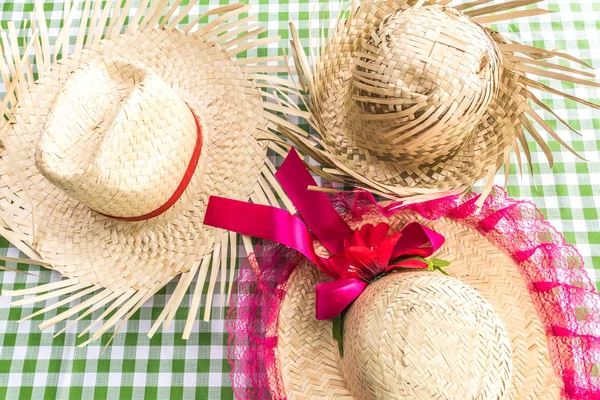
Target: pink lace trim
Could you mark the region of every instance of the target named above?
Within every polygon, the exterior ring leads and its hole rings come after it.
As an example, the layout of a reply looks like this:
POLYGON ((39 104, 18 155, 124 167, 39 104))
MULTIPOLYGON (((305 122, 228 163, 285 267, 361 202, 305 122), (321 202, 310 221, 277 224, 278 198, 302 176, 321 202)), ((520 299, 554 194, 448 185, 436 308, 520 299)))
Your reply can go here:
MULTIPOLYGON (((477 194, 469 194, 461 198, 453 196, 414 205, 379 207, 368 192, 356 191, 337 195, 331 198, 332 203, 347 220, 359 220, 368 213, 378 212, 387 216, 407 210, 416 211, 426 219, 433 220, 445 217, 457 220, 481 233, 511 256, 515 260, 530 291, 532 299, 546 328, 549 349, 555 372, 564 382, 563 399, 593 400, 600 398, 600 296, 584 269, 581 255, 547 222, 532 202, 509 199, 503 189, 496 187, 479 210, 475 205, 477 194)), ((240 269, 226 323, 229 339, 228 359, 232 367, 231 382, 236 398, 244 400, 285 399, 279 368, 274 351, 277 343, 276 323, 281 302, 287 290, 288 278, 302 258, 297 252, 271 243, 263 243, 244 263, 240 269)))

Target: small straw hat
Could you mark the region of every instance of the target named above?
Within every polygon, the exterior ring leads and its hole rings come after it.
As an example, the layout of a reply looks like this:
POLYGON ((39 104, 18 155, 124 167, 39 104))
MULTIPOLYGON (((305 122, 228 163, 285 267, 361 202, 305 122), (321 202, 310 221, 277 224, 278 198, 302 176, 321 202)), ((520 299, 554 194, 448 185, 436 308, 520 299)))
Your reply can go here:
MULTIPOLYGON (((475 204, 479 197, 471 193, 461 199, 455 196, 403 207, 392 212, 386 203, 365 202, 360 193, 339 195, 333 202, 354 232, 368 224, 388 223, 391 235, 416 222, 444 236, 446 241, 434 256, 450 262, 445 276, 438 272, 400 269, 372 281, 343 314, 341 333, 336 334, 336 320, 318 320, 314 312, 318 304, 316 286, 332 280, 312 263, 280 245, 263 243, 240 270, 227 323, 230 339, 229 356, 232 367, 231 379, 237 399, 484 399, 596 399, 600 393, 600 384, 594 371, 600 346, 600 297, 585 271, 579 254, 543 218, 532 203, 510 200, 501 188, 495 187, 480 208, 475 204)), ((329 256, 319 241, 314 243, 318 255, 329 256)))
POLYGON ((282 61, 277 57, 232 60, 233 55, 280 40, 276 37, 253 38, 266 30, 253 21, 255 16, 240 18, 251 7, 240 3, 217 8, 192 21, 182 30, 175 28, 196 3, 179 10, 179 0, 167 8, 168 1, 147 2, 123 25, 131 7, 131 0, 114 2, 86 1, 76 38, 71 38, 71 27, 76 10, 67 1, 60 31, 51 51, 41 0, 36 2, 31 21, 31 36, 19 47, 14 23, 10 22, 7 37, 3 31, 0 67, 7 93, 1 105, 0 194, 0 232, 35 263, 56 270, 68 279, 22 290, 4 291, 8 295, 37 295, 12 302, 15 307, 65 295, 64 299, 23 318, 28 319, 90 294, 90 298, 40 324, 42 330, 71 316, 78 317, 58 333, 103 306, 107 310, 81 334, 103 321, 88 342, 97 338, 121 320, 121 325, 147 300, 174 277, 183 273, 176 290, 149 333, 153 334, 163 321, 168 325, 194 277, 199 276, 183 337, 188 338, 199 308, 203 285, 210 281, 204 320, 208 320, 217 276, 221 272, 221 295, 225 293, 226 276, 234 277, 236 237, 201 224, 209 195, 216 194, 244 200, 274 195, 267 181, 273 180, 264 145, 260 142, 268 133, 269 121, 264 116, 260 85, 253 74, 287 68, 259 64, 269 61, 282 61), (32 64, 37 67, 38 78, 34 80, 32 64), (231 247, 233 263, 225 257, 231 247))
MULTIPOLYGON (((481 178, 486 178, 486 193, 492 188, 494 175, 503 164, 509 172, 510 150, 514 149, 520 169, 522 149, 530 166, 532 162, 525 133, 529 133, 544 152, 551 166, 553 162, 551 150, 532 122, 536 122, 564 147, 575 153, 537 113, 530 105, 530 101, 553 114, 529 89, 535 88, 568 98, 596 108, 600 106, 561 92, 528 78, 528 74, 598 87, 599 83, 577 77, 595 77, 594 73, 547 62, 544 58, 561 57, 592 68, 584 62, 566 54, 523 45, 514 42, 488 27, 490 23, 546 13, 543 9, 508 10, 538 2, 539 0, 512 1, 486 6, 487 1, 470 2, 452 7, 449 1, 376 0, 372 1, 353 1, 323 41, 323 47, 311 53, 312 67, 308 62, 293 25, 291 24, 292 50, 300 79, 285 86, 298 88, 298 95, 307 102, 308 112, 301 112, 283 97, 278 98, 285 115, 306 117, 316 136, 290 124, 285 117, 278 119, 280 137, 287 139, 324 167, 310 167, 327 179, 362 187, 389 198, 412 197, 416 201, 454 192, 461 192, 481 178)), ((280 139, 270 144, 281 151, 288 147, 280 139)))

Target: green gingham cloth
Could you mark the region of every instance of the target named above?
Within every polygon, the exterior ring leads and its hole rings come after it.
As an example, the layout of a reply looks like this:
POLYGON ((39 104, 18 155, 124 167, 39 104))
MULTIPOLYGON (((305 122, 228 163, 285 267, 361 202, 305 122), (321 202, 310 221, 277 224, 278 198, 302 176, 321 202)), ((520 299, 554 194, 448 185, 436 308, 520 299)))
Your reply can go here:
MULTIPOLYGON (((102 312, 95 312, 55 339, 52 334, 62 328, 64 323, 40 333, 41 316, 18 324, 19 319, 55 301, 16 308, 9 308, 9 298, 0 296, 0 399, 68 399, 165 398, 229 399, 233 397, 229 376, 230 368, 227 361, 227 335, 225 331, 225 311, 221 306, 219 292, 214 297, 211 323, 197 321, 188 342, 181 339, 191 297, 184 299, 172 325, 150 339, 145 335, 175 288, 175 282, 169 284, 136 313, 116 336, 113 343, 104 350, 108 335, 84 348, 75 347, 89 338, 88 334, 78 338, 75 332, 84 328, 102 312)), ((530 142, 535 173, 533 178, 526 173, 518 177, 514 156, 507 188, 512 197, 532 200, 569 242, 576 245, 594 282, 600 282, 600 229, 598 218, 600 199, 600 130, 600 113, 570 101, 542 94, 542 100, 582 133, 582 138, 574 135, 547 113, 541 113, 549 124, 589 162, 579 160, 553 140, 549 141, 555 157, 554 169, 550 170, 540 149, 534 142, 530 142)), ((561 49, 600 68, 600 0, 584 0, 580 3, 567 0, 551 0, 540 5, 558 12, 553 14, 517 20, 495 25, 500 32, 523 43, 553 49, 561 49)), ((316 39, 320 25, 333 19, 340 6, 337 1, 277 0, 253 0, 251 13, 258 13, 258 20, 268 28, 269 35, 281 35, 281 42, 261 51, 260 55, 277 55, 289 49, 288 21, 295 21, 304 45, 308 45, 309 30, 316 39)), ((40 267, 7 263, 40 276, 0 272, 0 289, 18 289, 58 279, 58 275, 40 267)), ((6 29, 8 21, 14 20, 18 28, 33 8, 33 0, 1 0, 0 5, 1 28, 6 29)), ((64 1, 44 1, 45 15, 53 37, 57 35, 64 1)), ((598 89, 545 80, 555 88, 598 102, 600 93, 598 89)), ((235 2, 228 0, 201 0, 182 24, 214 7, 235 2)), ((19 257, 20 253, 5 240, 0 237, 0 254, 19 257)), ((497 184, 505 181, 501 172, 497 177, 497 184)), ((56 314, 56 310, 46 314, 46 319, 56 314)), ((281 157, 273 157, 273 161, 279 165, 281 157)), ((247 57, 256 56, 256 52, 249 51, 247 57)), ((183 0, 182 7, 188 4, 188 0, 183 0)))

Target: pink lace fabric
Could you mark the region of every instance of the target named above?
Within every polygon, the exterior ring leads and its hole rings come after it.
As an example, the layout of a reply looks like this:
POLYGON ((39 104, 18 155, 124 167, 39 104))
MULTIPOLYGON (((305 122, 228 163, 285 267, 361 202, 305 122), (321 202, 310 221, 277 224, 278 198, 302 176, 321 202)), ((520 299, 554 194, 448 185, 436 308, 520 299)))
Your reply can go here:
POLYGON ((277 326, 278 310, 287 290, 288 278, 303 258, 301 254, 284 246, 268 242, 262 242, 248 258, 242 263, 233 290, 231 305, 227 314, 226 327, 228 334, 228 360, 232 368, 230 376, 234 394, 237 399, 255 400, 270 399, 285 399, 276 356, 274 352, 277 345, 277 331, 273 328, 277 326))
MULTIPOLYGON (((481 208, 475 205, 478 195, 472 193, 461 197, 453 196, 418 204, 405 206, 393 205, 383 208, 376 204, 372 195, 361 190, 332 196, 331 200, 338 211, 348 220, 359 220, 366 214, 376 212, 388 216, 408 210, 417 212, 426 219, 435 220, 444 217, 456 220, 480 232, 514 259, 529 289, 532 299, 545 326, 548 339, 548 347, 556 374, 564 383, 562 399, 600 400, 600 296, 584 269, 581 256, 546 220, 532 202, 510 199, 502 188, 496 186, 481 208)), ((228 359, 232 367, 231 382, 236 398, 244 400, 285 399, 279 368, 275 353, 277 342, 277 320, 281 302, 285 295, 289 277, 303 257, 296 252, 273 243, 262 243, 254 254, 248 257, 240 269, 226 323, 229 339, 228 359)))

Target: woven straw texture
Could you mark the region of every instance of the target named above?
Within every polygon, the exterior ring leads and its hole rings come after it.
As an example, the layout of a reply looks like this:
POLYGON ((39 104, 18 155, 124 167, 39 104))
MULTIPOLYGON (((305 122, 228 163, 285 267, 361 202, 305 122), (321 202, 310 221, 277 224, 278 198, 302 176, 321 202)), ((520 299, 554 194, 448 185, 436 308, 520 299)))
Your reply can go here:
MULTIPOLYGON (((37 168, 53 184, 91 209, 106 215, 122 217, 138 217, 149 213, 163 206, 175 192, 190 162, 198 137, 196 119, 187 105, 157 74, 142 65, 138 66, 124 60, 98 59, 79 68, 65 83, 56 97, 43 126, 35 154, 37 168)), ((203 168, 197 167, 195 184, 202 184, 203 168)), ((201 192, 202 188, 197 187, 189 189, 187 201, 193 200, 193 194, 201 192)), ((205 125, 204 136, 208 136, 205 125)))
POLYGON ((502 322, 487 301, 473 289, 455 279, 425 272, 395 274, 385 277, 370 285, 349 310, 344 322, 345 328, 344 355, 341 361, 341 368, 345 381, 356 398, 405 399, 468 399, 472 398, 491 399, 501 398, 509 387, 512 365, 512 354, 508 337, 502 322))
MULTIPOLYGON (((318 70, 314 105, 321 121, 326 148, 342 161, 352 166, 369 179, 388 185, 451 188, 469 181, 481 173, 473 165, 487 165, 497 152, 491 142, 497 140, 496 134, 475 133, 475 128, 486 113, 498 90, 500 70, 500 51, 485 30, 454 9, 430 6, 394 13, 382 20, 375 30, 369 28, 369 19, 338 36, 328 45, 318 70), (338 76, 347 74, 353 78, 342 81, 338 76), (350 53, 342 51, 352 45, 350 53)), ((496 115, 484 119, 496 120, 496 115)))
MULTIPOLYGON (((134 314, 117 334, 110 347, 104 350, 108 335, 84 348, 72 348, 90 337, 90 332, 78 338, 78 332, 86 327, 102 313, 102 307, 70 326, 64 334, 53 337, 63 326, 64 322, 39 332, 40 316, 18 324, 20 319, 61 299, 53 299, 20 307, 9 307, 10 297, 0 297, 0 398, 36 398, 155 399, 169 398, 232 399, 226 343, 219 280, 210 296, 208 279, 204 284, 201 305, 211 298, 211 322, 195 321, 189 341, 180 340, 187 318, 186 305, 191 304, 194 292, 193 288, 186 293, 169 329, 161 329, 151 340, 144 333, 154 322, 177 288, 177 278, 151 298, 134 314)), ((533 200, 551 223, 582 253, 586 269, 595 283, 600 277, 600 229, 596 210, 600 200, 600 187, 594 183, 600 175, 598 143, 595 133, 600 129, 599 113, 572 101, 548 93, 531 90, 547 105, 582 133, 583 137, 573 135, 549 113, 532 105, 549 124, 590 163, 580 161, 544 132, 539 133, 548 140, 556 162, 553 170, 549 169, 541 148, 528 136, 535 176, 519 176, 515 154, 511 154, 511 174, 507 188, 510 197, 533 200)), ((596 67, 600 66, 600 44, 597 23, 600 1, 546 0, 539 5, 557 12, 537 17, 515 19, 491 25, 503 34, 522 43, 566 52, 585 60, 596 67)), ((300 43, 308 49, 310 35, 316 44, 318 27, 334 22, 341 4, 337 2, 305 0, 248 0, 252 7, 247 15, 257 19, 270 35, 283 35, 281 42, 258 49, 258 55, 277 56, 288 50, 289 21, 296 23, 300 43)), ((40 266, 6 261, 6 265, 35 275, 0 271, 2 290, 19 289, 61 279, 58 273, 40 266)), ((0 6, 0 21, 6 33, 11 20, 18 26, 30 16, 32 0, 4 0, 0 6)), ((50 44, 54 43, 61 24, 64 0, 44 0, 44 17, 49 27, 50 44)), ((191 12, 177 25, 182 29, 206 11, 223 4, 223 0, 182 1, 176 13, 193 2, 191 12)), ((555 89, 588 99, 599 99, 597 88, 568 85, 547 78, 544 83, 555 89)), ((24 257, 7 239, 0 239, 0 255, 10 257, 24 257)), ((71 304, 64 304, 44 315, 45 319, 91 297, 87 295, 71 304)), ((257 49, 251 49, 236 56, 238 60, 257 57, 257 49)), ((142 0, 133 0, 128 15, 132 20, 142 0)), ((78 26, 83 6, 81 2, 71 26, 78 26)), ((497 185, 505 181, 501 170, 496 179, 497 185)), ((28 37, 29 32, 22 28, 18 38, 28 37)), ((271 161, 278 163, 282 158, 271 153, 271 161)), ((455 6, 469 0, 455 0, 451 4, 455 6)), ((244 251, 239 243, 237 255, 244 251)), ((478 193, 483 186, 477 185, 475 189, 478 193)))
MULTIPOLYGON (((279 338, 277 351, 281 366, 281 375, 288 398, 295 399, 317 396, 331 398, 366 399, 376 393, 384 398, 422 398, 453 399, 457 398, 560 399, 561 386, 554 374, 548 351, 545 332, 526 287, 514 261, 477 232, 458 223, 444 218, 436 221, 428 221, 411 212, 397 215, 385 220, 391 227, 391 231, 399 231, 407 222, 416 221, 445 236, 447 241, 435 256, 453 262, 446 270, 453 277, 474 289, 489 303, 506 329, 510 345, 504 346, 496 342, 496 351, 482 354, 499 356, 497 361, 488 361, 488 366, 506 359, 512 349, 512 374, 503 381, 503 375, 511 370, 500 367, 489 372, 499 374, 489 378, 490 385, 475 386, 481 391, 472 396, 467 395, 473 388, 468 386, 458 387, 441 383, 452 373, 456 374, 452 379, 477 379, 477 372, 464 370, 440 371, 435 375, 425 377, 422 369, 410 370, 408 379, 398 368, 393 369, 398 379, 413 383, 410 389, 400 386, 394 387, 386 373, 394 351, 385 352, 386 346, 371 345, 382 353, 376 355, 368 354, 369 341, 386 340, 383 327, 380 340, 374 332, 367 338, 366 331, 372 327, 362 319, 367 313, 375 322, 379 317, 368 312, 379 301, 390 301, 397 293, 392 291, 385 295, 375 291, 374 296, 383 300, 365 299, 366 306, 361 306, 361 299, 352 305, 345 321, 344 333, 345 353, 341 361, 337 344, 332 335, 331 321, 317 321, 314 316, 315 301, 314 286, 327 278, 313 266, 305 262, 290 278, 290 286, 281 307, 278 330, 279 338), (428 392, 428 382, 441 384, 437 393, 428 392), (373 371, 368 378, 359 379, 361 368, 373 371), (386 394, 385 388, 392 388, 394 395, 386 394), (367 352, 362 360, 357 353, 367 352), (388 367, 375 367, 380 362, 388 367), (505 393, 503 384, 510 384, 505 393), (375 386, 369 379, 379 381, 375 386), (356 359, 345 359, 356 354, 356 359)), ((468 350, 454 348, 456 352, 477 357, 477 350, 468 350)), ((404 363, 411 359, 411 350, 404 350, 404 363)), ((462 363, 459 359, 444 361, 451 365, 462 363)), ((366 218, 362 223, 375 223, 376 219, 366 218)), ((443 325, 444 318, 439 314, 436 322, 443 325)), ((444 279, 431 273, 431 279, 444 279)), ((435 329, 436 323, 422 329, 435 329)), ((405 341, 427 340, 422 337, 405 341)), ((420 346, 427 348, 427 342, 420 342, 420 346)), ((486 382, 481 375, 479 383, 486 382)), ((396 314, 392 317, 400 319, 401 315, 396 314)), ((435 356, 428 361, 435 363, 435 356)), ((442 346, 434 342, 431 346, 442 346)))
MULTIPOLYGON (((600 85, 596 82, 552 71, 559 70, 589 78, 595 73, 539 60, 551 57, 561 57, 589 67, 586 63, 569 55, 521 45, 488 28, 488 24, 508 19, 548 13, 540 8, 501 13, 539 0, 514 1, 470 10, 471 6, 485 4, 489 1, 469 3, 452 8, 447 1, 377 1, 354 2, 349 6, 347 16, 340 18, 329 37, 322 40, 324 44, 311 54, 312 66, 308 62, 292 25, 293 53, 299 73, 298 82, 291 84, 299 88, 298 94, 307 97, 308 120, 318 135, 309 135, 280 118, 278 132, 324 166, 313 169, 328 179, 357 185, 391 198, 412 197, 414 201, 461 191, 482 178, 486 178, 486 191, 491 190, 494 176, 503 164, 510 170, 510 152, 514 148, 521 169, 521 149, 530 164, 532 159, 524 132, 530 133, 553 166, 552 150, 528 118, 535 121, 563 146, 572 150, 530 106, 527 102, 541 103, 527 87, 546 90, 596 108, 597 105, 551 89, 527 77, 527 73, 590 86, 600 85)), ((285 99, 279 99, 282 104, 294 109, 285 99)))
MULTIPOLYGON (((258 70, 256 66, 247 67, 229 58, 236 53, 263 44, 278 41, 278 37, 251 40, 261 29, 246 33, 252 26, 238 16, 251 7, 240 3, 207 12, 213 21, 194 31, 197 21, 182 31, 167 25, 171 16, 164 2, 136 16, 124 30, 122 19, 105 20, 112 7, 101 8, 99 1, 93 4, 89 30, 79 29, 75 49, 70 54, 58 43, 51 58, 43 24, 33 24, 32 36, 22 48, 12 47, 18 55, 11 80, 4 81, 9 90, 1 112, 9 119, 1 124, 4 146, 0 150, 0 205, 4 236, 36 262, 56 270, 69 279, 36 288, 4 292, 10 295, 49 293, 12 302, 15 307, 67 294, 64 304, 87 294, 96 293, 91 299, 39 325, 43 329, 91 306, 81 317, 104 305, 108 307, 98 320, 116 310, 88 341, 97 339, 121 318, 120 327, 144 302, 178 274, 184 273, 177 291, 150 331, 151 336, 164 320, 167 327, 195 275, 200 283, 206 281, 212 259, 211 286, 213 291, 218 272, 232 274, 235 265, 226 259, 230 244, 235 247, 235 236, 202 225, 202 221, 209 194, 246 200, 259 189, 262 195, 274 196, 270 186, 259 186, 272 175, 266 164, 266 147, 258 142, 268 129, 259 88, 245 69, 258 70), (126 216, 150 211, 174 192, 196 141, 197 130, 191 109, 204 123, 201 163, 180 201, 159 217, 139 222, 122 222, 97 214, 89 207, 126 216), (34 48, 39 77, 35 82, 28 72, 34 48), (95 26, 106 26, 106 34, 95 34, 95 26), (60 122, 68 114, 69 124, 60 122)), ((201 294, 198 290, 183 336, 187 338, 198 311, 201 294)), ((68 43, 70 21, 67 7, 61 39, 68 43)), ((53 305, 25 318, 45 313, 59 305, 53 305)), ((174 17, 175 23, 185 16, 186 10, 174 17)), ((122 11, 119 5, 112 12, 122 11)))

